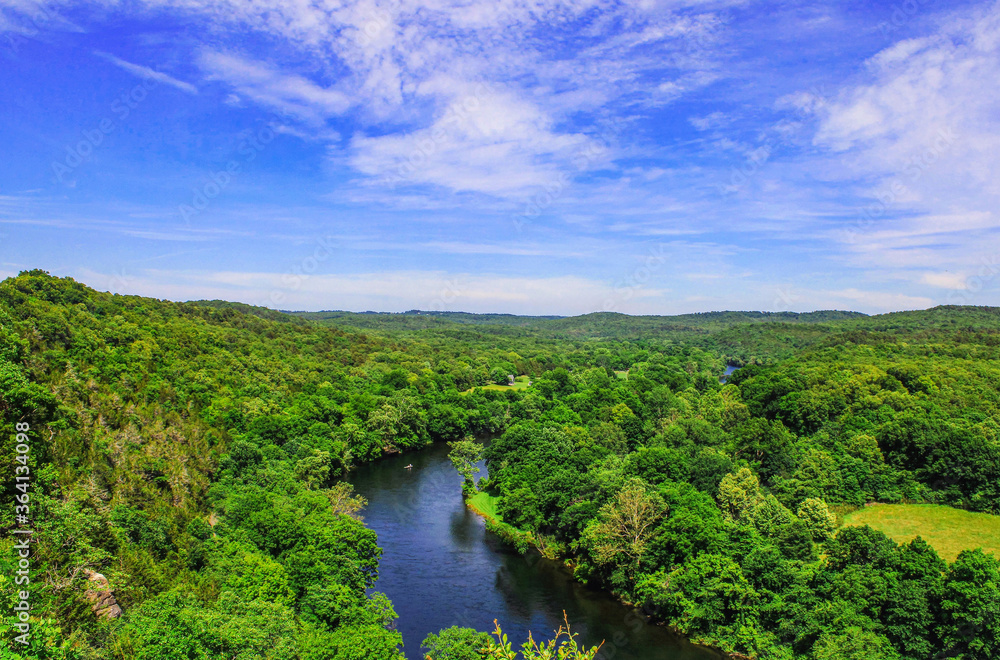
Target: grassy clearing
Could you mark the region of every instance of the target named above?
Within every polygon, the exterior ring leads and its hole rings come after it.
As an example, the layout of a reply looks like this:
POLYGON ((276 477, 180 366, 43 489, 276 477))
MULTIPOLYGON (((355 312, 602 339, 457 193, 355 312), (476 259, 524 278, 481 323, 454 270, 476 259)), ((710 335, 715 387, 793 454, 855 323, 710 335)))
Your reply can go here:
POLYGON ((485 492, 479 491, 472 497, 467 500, 467 504, 477 513, 498 522, 502 519, 501 518, 496 508, 497 498, 485 492))
POLYGON ((883 532, 897 542, 907 542, 919 535, 931 545, 946 561, 953 562, 962 550, 980 548, 1000 558, 1000 516, 970 512, 940 505, 914 504, 910 505, 876 505, 865 507, 844 516, 844 526, 855 526, 868 525, 883 532))
POLYGON ((528 376, 517 376, 513 385, 504 385, 490 384, 485 386, 481 386, 464 391, 462 394, 466 394, 471 392, 475 389, 503 391, 508 390, 523 390, 530 387, 530 380, 528 376))
POLYGON ((615 374, 617 379, 620 379, 627 380, 628 378, 629 371, 627 370, 622 371, 616 370, 615 369, 615 374))

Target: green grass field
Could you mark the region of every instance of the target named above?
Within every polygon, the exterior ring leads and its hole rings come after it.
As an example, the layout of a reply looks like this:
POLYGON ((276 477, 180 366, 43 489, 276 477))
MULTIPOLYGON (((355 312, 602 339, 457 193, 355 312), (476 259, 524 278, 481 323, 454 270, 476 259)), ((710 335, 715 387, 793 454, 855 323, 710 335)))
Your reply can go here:
POLYGON ((860 526, 866 524, 883 532, 899 543, 907 542, 919 535, 933 547, 943 559, 952 562, 962 550, 980 548, 1000 558, 1000 516, 970 512, 940 505, 914 504, 910 505, 872 505, 844 515, 844 526, 860 526))
POLYGON ((492 384, 469 389, 461 393, 464 394, 471 392, 475 389, 492 390, 502 391, 507 390, 522 390, 527 389, 530 385, 530 380, 528 376, 517 376, 513 385, 502 385, 492 384))
POLYGON ((501 519, 496 507, 497 498, 490 495, 485 492, 479 491, 472 497, 467 500, 468 505, 475 511, 480 514, 493 519, 499 522, 501 519))

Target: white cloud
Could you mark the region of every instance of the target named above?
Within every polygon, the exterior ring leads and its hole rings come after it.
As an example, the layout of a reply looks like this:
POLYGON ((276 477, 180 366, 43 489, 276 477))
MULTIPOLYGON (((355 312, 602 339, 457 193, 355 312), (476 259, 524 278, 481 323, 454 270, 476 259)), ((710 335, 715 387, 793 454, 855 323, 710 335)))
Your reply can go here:
POLYGON ((312 124, 322 124, 329 117, 345 113, 353 104, 347 94, 337 89, 323 87, 300 75, 285 73, 268 64, 254 61, 236 55, 205 49, 200 52, 198 63, 209 80, 219 80, 229 84, 243 96, 280 113, 293 116, 312 124))
POLYGON ((717 111, 701 117, 691 117, 689 120, 694 127, 702 131, 724 127, 732 123, 733 119, 729 114, 717 111))
POLYGON ((963 290, 967 288, 967 276, 958 273, 946 272, 928 272, 923 275, 921 279, 922 283, 935 287, 956 290, 963 290))
POLYGON ((936 34, 901 40, 871 57, 859 78, 825 99, 810 93, 783 98, 782 105, 815 114, 819 121, 813 142, 826 153, 808 165, 819 180, 845 185, 862 199, 845 225, 825 232, 844 249, 843 260, 877 278, 902 280, 932 288, 959 288, 960 275, 995 256, 1000 219, 994 210, 1000 207, 1000 124, 1000 87, 985 82, 1000 79, 1000 3, 991 3, 938 16, 936 34))
MULTIPOLYGON (((144 0, 146 7, 185 14, 211 35, 196 61, 207 79, 227 85, 226 102, 232 105, 255 103, 316 129, 332 118, 350 113, 359 129, 337 164, 345 164, 378 182, 388 170, 420 156, 421 145, 434 141, 433 151, 406 182, 503 197, 522 197, 545 186, 552 186, 586 168, 611 163, 614 152, 578 165, 579 155, 595 143, 599 118, 621 117, 622 109, 662 105, 724 76, 715 48, 727 28, 717 12, 732 0, 617 3, 606 0, 499 0, 494 2, 462 0, 348 0, 343 3, 223 0, 144 0), (468 119, 450 126, 449 106, 465 99, 481 80, 498 91, 468 119), (241 51, 249 29, 270 42, 266 55, 241 51), (566 29, 569 38, 587 37, 571 50, 557 48, 558 36, 566 29)), ((137 75, 165 75, 108 55, 109 60, 137 75)), ((179 89, 194 91, 188 83, 161 76, 179 89)))
MULTIPOLYGON (((482 313, 551 314, 574 315, 609 310, 630 314, 677 314, 697 311, 735 309, 793 310, 843 309, 875 313, 912 309, 926 309, 946 300, 877 289, 850 287, 838 289, 783 289, 776 299, 767 286, 756 282, 733 283, 733 290, 725 294, 696 292, 690 283, 678 285, 676 292, 660 283, 619 279, 613 282, 578 276, 514 276, 502 274, 416 270, 339 274, 294 275, 290 273, 151 269, 128 271, 124 277, 81 268, 71 274, 79 280, 100 290, 112 287, 118 292, 175 300, 224 299, 281 309, 316 310, 327 309, 401 311, 410 309, 466 311, 482 313)), ((726 277, 729 282, 748 273, 726 277)))
POLYGON ((151 80, 169 85, 190 94, 197 94, 198 90, 194 85, 177 79, 167 74, 155 70, 149 67, 132 63, 121 59, 113 55, 99 51, 94 51, 96 55, 112 63, 126 71, 138 77, 151 80))
POLYGON ((777 311, 806 311, 826 309, 835 309, 873 313, 882 313, 895 311, 925 309, 932 307, 937 303, 930 297, 909 295, 890 291, 869 290, 850 287, 839 289, 813 289, 790 287, 783 287, 778 289, 778 294, 770 308, 777 311))
POLYGON ((432 251, 445 254, 474 255, 542 256, 563 258, 585 256, 582 252, 571 252, 563 249, 533 245, 505 245, 451 241, 434 241, 418 244, 417 249, 432 251))
MULTIPOLYGON (((394 311, 413 309, 572 315, 600 311, 611 301, 616 301, 615 311, 646 313, 662 307, 664 291, 647 287, 633 292, 627 301, 621 299, 621 293, 610 283, 574 276, 548 277, 521 277, 490 274, 449 273, 437 271, 410 271, 380 272, 346 275, 330 274, 306 276, 279 273, 222 271, 216 272, 148 269, 126 278, 117 278, 116 292, 175 300, 224 299, 281 309, 332 309, 394 311)), ((109 286, 116 277, 81 268, 74 276, 98 288, 109 286)))
POLYGON ((906 295, 898 293, 861 290, 854 288, 824 292, 830 297, 841 302, 848 301, 854 304, 855 308, 859 307, 870 310, 892 311, 921 309, 925 309, 934 305, 934 301, 927 297, 906 295))
POLYGON ((457 191, 483 192, 498 195, 515 195, 534 188, 568 183, 567 171, 587 169, 596 165, 602 148, 585 136, 555 132, 552 128, 553 120, 537 107, 513 94, 483 85, 467 88, 468 93, 462 93, 462 85, 442 85, 437 81, 437 86, 446 88, 451 100, 431 126, 408 133, 375 137, 355 136, 351 142, 350 164, 361 172, 378 178, 390 185, 433 184, 457 191))
POLYGON ((913 201, 926 208, 946 204, 969 193, 972 204, 990 202, 978 209, 994 208, 1000 191, 1000 181, 993 174, 1000 169, 1000 132, 996 126, 1000 107, 1000 87, 986 82, 1000 80, 1000 2, 975 9, 975 13, 946 19, 939 33, 929 37, 902 41, 880 52, 869 61, 865 82, 844 89, 835 99, 816 108, 821 120, 814 142, 844 155, 843 164, 856 174, 868 174, 884 182, 896 178, 913 185, 913 201))
POLYGON ((249 3, 221 0, 200 7, 170 0, 152 0, 154 4, 207 13, 216 24, 246 25, 283 41, 285 51, 299 53, 292 59, 313 64, 309 77, 232 52, 203 51, 198 62, 209 79, 226 82, 238 96, 315 125, 350 110, 362 121, 346 155, 335 158, 377 181, 411 161, 420 163, 403 182, 506 197, 523 196, 599 163, 591 155, 584 169, 575 164, 594 142, 595 128, 584 134, 565 128, 570 113, 618 114, 615 103, 658 105, 711 83, 722 74, 710 53, 721 24, 710 9, 681 15, 672 10, 695 3, 638 6, 618 5, 600 0, 511 0, 491 3, 460 0, 401 0, 385 3, 357 0, 329 10, 313 4, 270 1, 249 3), (579 21, 590 38, 586 47, 570 56, 555 54, 531 35, 540 28, 556 31, 579 21), (497 91, 479 109, 456 122, 450 108, 472 96, 481 80, 497 91), (314 82, 316 75, 336 82, 327 86, 314 82), (660 78, 661 84, 650 84, 649 77, 660 78))

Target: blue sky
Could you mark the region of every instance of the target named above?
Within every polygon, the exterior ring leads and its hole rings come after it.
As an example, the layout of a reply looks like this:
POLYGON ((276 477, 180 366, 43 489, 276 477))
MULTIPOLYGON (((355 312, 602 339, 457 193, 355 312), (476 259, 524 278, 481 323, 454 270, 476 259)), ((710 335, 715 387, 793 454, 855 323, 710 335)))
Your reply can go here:
POLYGON ((0 277, 33 267, 73 277, 98 289, 175 299, 223 298, 283 309, 405 310, 414 308, 538 314, 574 314, 605 310, 652 315, 734 309, 807 311, 833 308, 880 312, 945 304, 1000 305, 1000 4, 919 0, 871 3, 549 0, 304 1, 168 0, 43 2, 0 0, 0 277))

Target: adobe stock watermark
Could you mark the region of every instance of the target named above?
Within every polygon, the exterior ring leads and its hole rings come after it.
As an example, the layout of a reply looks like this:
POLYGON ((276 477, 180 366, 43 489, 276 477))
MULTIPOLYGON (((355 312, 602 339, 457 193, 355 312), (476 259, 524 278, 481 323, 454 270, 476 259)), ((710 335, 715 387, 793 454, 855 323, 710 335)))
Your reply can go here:
POLYGON ((934 0, 903 0, 905 1, 893 5, 889 20, 879 23, 878 28, 884 37, 890 37, 904 26, 914 17, 919 13, 923 5, 930 4, 934 0))
POLYGON ((375 39, 385 31, 385 29, 393 24, 392 16, 386 11, 376 7, 374 10, 367 14, 364 25, 359 28, 355 34, 355 40, 359 46, 366 47, 373 44, 375 39))
POLYGON ((420 169, 428 164, 450 137, 461 127, 468 124, 471 119, 484 108, 489 99, 496 96, 496 90, 486 82, 478 82, 472 93, 449 105, 440 121, 436 122, 427 135, 416 140, 415 146, 405 158, 400 159, 392 169, 381 177, 380 183, 392 189, 399 185, 409 182, 420 169))
POLYGON ((276 137, 275 124, 270 123, 255 131, 249 128, 241 133, 241 140, 237 148, 237 154, 243 158, 229 160, 224 167, 211 173, 200 183, 193 188, 190 204, 179 204, 178 211, 185 224, 190 226, 191 220, 208 207, 211 201, 220 196, 228 187, 258 156, 276 137))
MULTIPOLYGON (((730 196, 740 190, 764 168, 781 146, 791 145, 793 133, 788 130, 785 119, 770 125, 769 132, 782 136, 776 139, 768 138, 758 147, 747 152, 742 162, 730 166, 728 181, 716 185, 719 195, 730 196)), ((794 104, 795 112, 801 118, 814 115, 823 108, 829 106, 829 90, 824 86, 814 86, 807 92, 800 93, 797 98, 806 100, 794 104)))
POLYGON ((310 278, 318 272, 320 265, 329 260, 333 255, 337 245, 335 236, 324 236, 316 239, 312 253, 304 257, 286 273, 281 276, 282 288, 274 288, 255 306, 276 307, 286 301, 288 292, 298 292, 310 278))
MULTIPOLYGON (((511 217, 515 230, 520 233, 526 224, 533 222, 547 209, 560 199, 573 181, 573 177, 570 172, 563 170, 558 175, 554 181, 542 186, 542 190, 523 201, 523 211, 511 217)), ((610 150, 610 144, 621 133, 621 128, 616 124, 601 134, 597 141, 590 141, 576 152, 571 158, 570 165, 577 174, 589 168, 595 161, 606 156, 610 150)))
POLYGON ((468 284, 457 278, 452 278, 444 283, 437 295, 429 304, 429 310, 437 312, 446 311, 450 308, 453 303, 459 299, 467 285, 468 284))
POLYGON ((120 267, 114 274, 109 277, 109 286, 108 291, 113 294, 124 295, 124 291, 130 288, 130 284, 136 279, 132 275, 128 273, 124 267, 120 267))
POLYGON ((772 310, 776 312, 791 312, 794 304, 802 300, 802 296, 796 294, 791 287, 781 287, 777 289, 775 298, 772 304, 772 310))
POLYGON ((976 273, 966 278, 962 289, 951 290, 947 297, 947 303, 951 305, 968 305, 974 297, 978 295, 998 278, 1000 274, 1000 255, 994 255, 990 257, 982 257, 980 265, 976 273))
POLYGON ((621 279, 613 286, 612 295, 605 300, 601 311, 610 312, 617 311, 620 302, 627 302, 636 296, 639 291, 646 286, 654 274, 658 272, 667 261, 669 244, 661 243, 649 249, 649 254, 631 274, 621 279))
MULTIPOLYGON (((105 116, 92 127, 81 131, 83 139, 73 144, 66 144, 65 149, 66 155, 60 160, 54 160, 51 164, 55 181, 73 187, 76 181, 66 179, 91 157, 94 153, 117 128, 119 124, 110 116, 105 116)), ((140 83, 116 97, 110 105, 110 110, 118 122, 123 122, 145 101, 149 94, 159 83, 154 78, 146 77, 140 83)))
POLYGON ((29 432, 31 426, 25 422, 16 422, 15 427, 15 434, 13 446, 14 454, 10 458, 15 468, 15 483, 11 485, 14 492, 14 518, 18 528, 11 531, 17 541, 12 549, 16 557, 13 582, 17 589, 14 593, 12 611, 12 628, 21 635, 13 637, 16 643, 26 646, 30 643, 31 631, 30 617, 31 609, 30 575, 31 567, 31 549, 30 545, 34 532, 30 529, 31 517, 31 497, 32 475, 29 463, 31 451, 29 432))
POLYGON ((29 17, 30 25, 22 28, 20 31, 14 31, 6 32, 3 36, 7 52, 16 57, 19 55, 21 47, 28 42, 28 40, 39 35, 45 26, 53 22, 53 16, 43 5, 39 4, 31 6, 32 13, 29 17))
POLYGON ((743 163, 738 166, 736 165, 731 166, 728 184, 717 184, 718 193, 724 196, 731 195, 741 188, 755 176, 770 158, 775 147, 770 141, 766 141, 763 145, 747 153, 743 163))
POLYGON ((888 182, 875 196, 875 201, 857 210, 857 216, 853 225, 847 231, 848 242, 854 242, 860 233, 869 230, 876 220, 885 216, 896 202, 910 191, 906 183, 914 184, 956 143, 957 135, 951 128, 945 128, 938 131, 934 142, 922 152, 913 156, 905 163, 901 173, 888 182))

